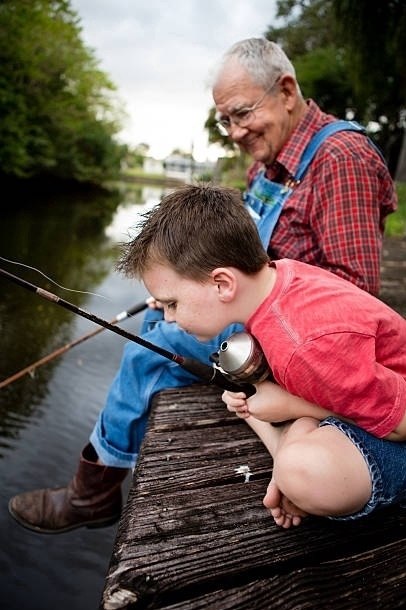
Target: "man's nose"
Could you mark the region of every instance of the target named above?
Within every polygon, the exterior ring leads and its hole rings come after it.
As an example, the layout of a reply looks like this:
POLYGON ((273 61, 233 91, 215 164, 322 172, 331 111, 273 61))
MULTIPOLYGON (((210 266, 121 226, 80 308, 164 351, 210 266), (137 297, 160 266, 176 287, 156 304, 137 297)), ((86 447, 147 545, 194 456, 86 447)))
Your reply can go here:
POLYGON ((229 137, 235 142, 239 142, 246 134, 248 130, 247 127, 243 127, 233 122, 231 122, 228 132, 229 133, 229 137))

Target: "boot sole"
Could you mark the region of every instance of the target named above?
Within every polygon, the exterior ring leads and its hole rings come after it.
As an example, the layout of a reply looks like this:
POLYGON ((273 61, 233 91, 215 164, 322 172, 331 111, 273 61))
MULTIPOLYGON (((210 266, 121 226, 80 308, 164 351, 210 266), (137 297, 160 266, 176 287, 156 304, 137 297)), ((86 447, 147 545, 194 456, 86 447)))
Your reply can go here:
POLYGON ((51 534, 55 534, 64 533, 82 527, 86 527, 89 529, 93 529, 102 528, 113 524, 117 522, 121 513, 118 514, 111 517, 98 520, 89 521, 85 521, 67 526, 63 528, 53 529, 42 528, 29 523, 21 518, 13 509, 11 505, 11 499, 8 505, 8 510, 13 519, 26 529, 36 533, 51 534))

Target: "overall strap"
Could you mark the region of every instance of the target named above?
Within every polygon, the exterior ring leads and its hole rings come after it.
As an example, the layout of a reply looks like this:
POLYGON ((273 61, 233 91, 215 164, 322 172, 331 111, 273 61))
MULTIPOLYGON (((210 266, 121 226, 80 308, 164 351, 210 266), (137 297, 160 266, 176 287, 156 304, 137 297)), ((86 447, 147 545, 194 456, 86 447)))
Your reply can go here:
POLYGON ((339 131, 349 130, 350 131, 355 131, 366 134, 366 131, 364 127, 355 121, 337 120, 326 125, 317 132, 311 139, 302 155, 300 163, 294 179, 299 182, 302 179, 319 147, 327 137, 339 131))
MULTIPOLYGON (((264 247, 268 248, 272 234, 287 199, 304 176, 318 149, 327 137, 337 132, 346 130, 359 132, 366 136, 366 129, 355 121, 337 120, 326 125, 314 134, 303 153, 295 177, 289 180, 289 183, 284 185, 273 182, 266 178, 264 170, 260 171, 254 179, 250 187, 244 194, 244 203, 256 223, 259 234, 264 247)), ((380 152, 372 141, 368 137, 368 140, 383 158, 380 152)))

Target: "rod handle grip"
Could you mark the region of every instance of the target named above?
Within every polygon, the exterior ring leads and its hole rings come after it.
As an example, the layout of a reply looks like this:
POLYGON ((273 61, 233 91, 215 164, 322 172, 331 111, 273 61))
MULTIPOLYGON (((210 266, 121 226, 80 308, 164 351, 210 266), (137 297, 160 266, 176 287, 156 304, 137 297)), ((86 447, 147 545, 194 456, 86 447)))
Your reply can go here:
POLYGON ((146 301, 139 303, 128 309, 126 313, 127 313, 128 316, 131 316, 141 312, 142 311, 146 309, 147 309, 148 305, 146 301))
POLYGON ((247 398, 248 398, 256 393, 256 389, 254 385, 246 382, 240 382, 229 379, 217 369, 214 369, 215 373, 212 382, 223 389, 233 392, 244 392, 247 398))

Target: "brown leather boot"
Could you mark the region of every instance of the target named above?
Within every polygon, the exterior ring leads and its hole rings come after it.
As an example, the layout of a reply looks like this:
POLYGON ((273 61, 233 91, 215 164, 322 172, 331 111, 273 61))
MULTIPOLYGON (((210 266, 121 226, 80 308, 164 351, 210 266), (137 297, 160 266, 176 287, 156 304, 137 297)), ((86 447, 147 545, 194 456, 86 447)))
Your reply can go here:
POLYGON ((39 533, 62 533, 82 526, 93 527, 100 527, 113 523, 119 518, 122 506, 121 484, 128 472, 128 469, 103 466, 97 463, 98 456, 92 445, 88 444, 82 452, 76 474, 66 487, 53 489, 42 489, 24 493, 14 496, 9 502, 9 512, 22 526, 39 533))

